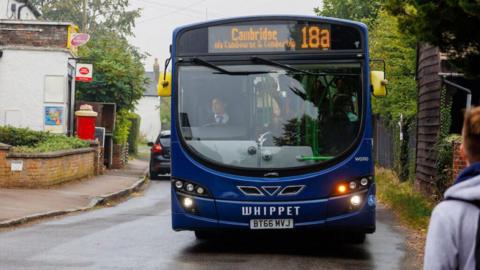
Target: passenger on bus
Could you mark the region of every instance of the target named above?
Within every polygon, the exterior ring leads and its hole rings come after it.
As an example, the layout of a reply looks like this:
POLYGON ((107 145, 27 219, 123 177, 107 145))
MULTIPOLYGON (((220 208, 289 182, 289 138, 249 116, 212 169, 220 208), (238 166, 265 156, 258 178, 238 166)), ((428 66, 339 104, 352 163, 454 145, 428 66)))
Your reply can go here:
POLYGON ((468 167, 459 174, 454 183, 444 194, 444 200, 434 208, 430 221, 426 244, 424 263, 424 269, 432 270, 439 269, 479 269, 480 259, 480 230, 479 226, 480 202, 480 109, 478 107, 466 112, 462 132, 463 142, 460 148, 461 153, 467 163, 468 167))

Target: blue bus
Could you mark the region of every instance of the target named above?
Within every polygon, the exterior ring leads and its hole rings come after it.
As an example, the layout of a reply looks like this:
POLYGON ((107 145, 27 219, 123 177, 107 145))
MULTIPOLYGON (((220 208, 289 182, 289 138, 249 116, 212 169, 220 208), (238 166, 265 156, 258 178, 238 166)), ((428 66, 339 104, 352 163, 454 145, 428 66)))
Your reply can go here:
POLYGON ((386 95, 384 71, 370 71, 367 28, 363 23, 323 17, 263 16, 226 19, 180 27, 174 31, 171 52, 172 71, 170 75, 163 73, 159 86, 160 96, 172 96, 171 133, 172 225, 174 230, 192 230, 198 238, 204 238, 219 230, 255 231, 260 230, 296 230, 333 231, 345 233, 355 242, 363 242, 366 233, 375 232, 375 192, 371 107, 370 94, 381 96, 386 95))

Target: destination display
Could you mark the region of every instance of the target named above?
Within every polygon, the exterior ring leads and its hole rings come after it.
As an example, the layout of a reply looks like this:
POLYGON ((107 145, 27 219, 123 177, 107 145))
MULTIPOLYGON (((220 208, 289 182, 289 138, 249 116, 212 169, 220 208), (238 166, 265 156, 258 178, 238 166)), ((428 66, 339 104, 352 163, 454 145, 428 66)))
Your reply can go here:
POLYGON ((251 52, 266 52, 287 51, 310 50, 327 50, 331 48, 330 35, 330 29, 329 25, 302 25, 280 24, 269 24, 267 25, 239 25, 210 27, 208 30, 208 53, 214 53, 251 52))
POLYGON ((235 22, 219 25, 214 24, 188 30, 184 31, 177 37, 176 42, 177 47, 176 54, 181 55, 222 54, 263 53, 322 53, 341 50, 351 50, 360 51, 364 46, 362 36, 359 27, 352 25, 336 24, 313 20, 311 21, 261 21, 235 22))

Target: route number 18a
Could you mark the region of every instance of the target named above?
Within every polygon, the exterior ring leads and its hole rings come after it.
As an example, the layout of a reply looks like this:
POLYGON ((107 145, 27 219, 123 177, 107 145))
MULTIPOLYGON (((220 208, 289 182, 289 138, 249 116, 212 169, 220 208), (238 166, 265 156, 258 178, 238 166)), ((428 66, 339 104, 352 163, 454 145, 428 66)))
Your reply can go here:
POLYGON ((304 49, 319 49, 330 48, 330 31, 327 29, 321 29, 320 27, 316 26, 305 26, 301 29, 302 33, 302 43, 301 48, 304 49))

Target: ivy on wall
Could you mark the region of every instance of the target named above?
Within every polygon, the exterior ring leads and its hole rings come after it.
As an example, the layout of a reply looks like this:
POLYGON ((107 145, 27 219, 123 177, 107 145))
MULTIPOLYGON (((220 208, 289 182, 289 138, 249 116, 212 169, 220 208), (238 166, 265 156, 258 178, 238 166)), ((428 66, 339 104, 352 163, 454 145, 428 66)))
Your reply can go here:
POLYGON ((439 137, 433 151, 436 151, 436 170, 437 178, 435 183, 435 187, 437 195, 441 196, 451 183, 453 158, 453 142, 461 140, 461 136, 457 134, 450 134, 450 129, 452 122, 451 112, 452 106, 452 102, 448 95, 446 87, 444 85, 441 90, 440 109, 440 126, 439 137))

